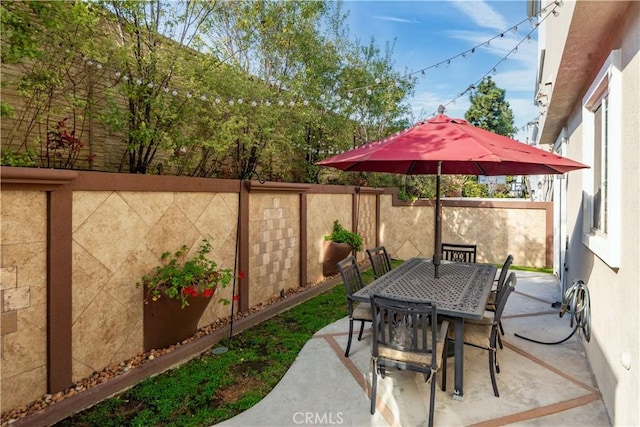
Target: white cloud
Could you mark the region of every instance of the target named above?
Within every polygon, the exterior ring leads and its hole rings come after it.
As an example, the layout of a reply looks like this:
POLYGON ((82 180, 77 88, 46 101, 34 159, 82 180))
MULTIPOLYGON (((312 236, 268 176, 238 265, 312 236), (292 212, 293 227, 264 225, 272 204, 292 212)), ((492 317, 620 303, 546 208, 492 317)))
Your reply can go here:
POLYGON ((399 23, 413 24, 416 23, 418 21, 401 18, 390 16, 372 16, 371 18, 373 19, 387 21, 399 23))
POLYGON ((487 28, 495 29, 499 31, 503 31, 507 29, 509 25, 501 14, 497 12, 485 1, 453 0, 451 3, 454 7, 469 17, 479 26, 487 28))

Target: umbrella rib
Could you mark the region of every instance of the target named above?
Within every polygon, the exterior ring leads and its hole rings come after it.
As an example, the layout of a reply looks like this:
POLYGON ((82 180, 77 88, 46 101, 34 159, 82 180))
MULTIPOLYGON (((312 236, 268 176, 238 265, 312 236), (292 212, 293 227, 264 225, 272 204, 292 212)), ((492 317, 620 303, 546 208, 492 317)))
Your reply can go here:
POLYGON ((478 175, 486 175, 486 172, 479 163, 476 162, 476 165, 478 169, 478 170, 482 173, 478 175))
POLYGON ((409 167, 406 172, 406 175, 411 175, 414 173, 412 173, 414 169, 417 164, 417 162, 416 161, 412 161, 409 167))

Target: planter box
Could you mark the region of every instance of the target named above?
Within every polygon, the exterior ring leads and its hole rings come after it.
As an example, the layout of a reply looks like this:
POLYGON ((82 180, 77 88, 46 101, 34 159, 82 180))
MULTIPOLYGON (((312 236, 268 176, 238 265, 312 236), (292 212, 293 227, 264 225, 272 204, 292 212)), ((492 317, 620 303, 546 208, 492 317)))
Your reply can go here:
POLYGON ((323 252, 323 274, 325 277, 334 275, 338 273, 338 270, 336 264, 348 256, 353 250, 352 246, 346 243, 338 243, 331 241, 324 241, 323 252))
POLYGON ((193 335, 197 329, 198 322, 212 298, 196 297, 188 298, 189 305, 182 308, 180 299, 173 299, 165 296, 160 298, 156 301, 145 301, 144 306, 144 333, 144 352, 154 349, 161 349, 177 343, 193 335))

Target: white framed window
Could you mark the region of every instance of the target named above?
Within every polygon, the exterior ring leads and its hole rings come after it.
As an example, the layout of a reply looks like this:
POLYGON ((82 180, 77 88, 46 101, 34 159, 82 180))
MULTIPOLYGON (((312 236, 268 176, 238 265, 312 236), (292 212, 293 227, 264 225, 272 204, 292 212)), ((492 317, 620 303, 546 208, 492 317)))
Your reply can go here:
POLYGON ((621 195, 620 161, 622 106, 622 82, 620 68, 620 50, 613 50, 607 59, 583 99, 583 137, 585 162, 592 166, 586 173, 583 183, 583 230, 582 241, 592 252, 613 268, 619 268, 621 231, 620 217, 621 195))

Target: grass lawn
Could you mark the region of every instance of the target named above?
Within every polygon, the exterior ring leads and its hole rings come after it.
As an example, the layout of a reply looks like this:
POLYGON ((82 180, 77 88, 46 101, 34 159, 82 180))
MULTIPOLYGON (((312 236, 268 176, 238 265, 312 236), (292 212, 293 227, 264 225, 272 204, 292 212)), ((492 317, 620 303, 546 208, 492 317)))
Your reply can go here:
MULTIPOLYGON (((316 331, 348 315, 344 286, 340 283, 333 288, 314 298, 216 345, 229 348, 226 353, 216 355, 209 351, 179 367, 143 381, 122 394, 104 401, 82 412, 61 421, 57 426, 155 426, 162 425, 185 426, 208 426, 230 418, 252 407, 271 391, 284 375, 306 342, 310 340, 316 331)), ((362 273, 366 283, 374 280, 370 270, 362 273)))
MULTIPOLYGON (((121 395, 108 399, 89 409, 61 421, 57 426, 157 426, 161 425, 184 426, 208 426, 226 420, 252 407, 271 391, 287 371, 306 342, 310 340, 316 331, 348 315, 344 286, 340 283, 333 288, 316 297, 218 344, 228 348, 228 352, 217 355, 209 351, 179 367, 143 381, 121 395)), ((371 270, 363 272, 363 278, 368 284, 373 278, 371 270)), ((522 270, 550 273, 549 269, 527 269, 522 270)), ((393 266, 399 265, 401 261, 394 261, 393 266)))

